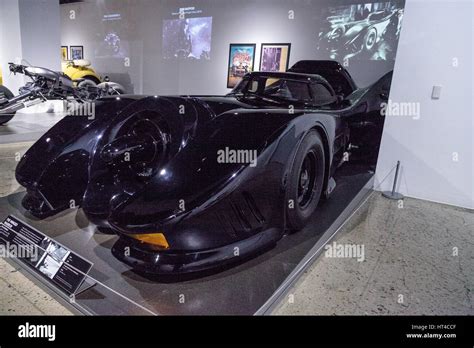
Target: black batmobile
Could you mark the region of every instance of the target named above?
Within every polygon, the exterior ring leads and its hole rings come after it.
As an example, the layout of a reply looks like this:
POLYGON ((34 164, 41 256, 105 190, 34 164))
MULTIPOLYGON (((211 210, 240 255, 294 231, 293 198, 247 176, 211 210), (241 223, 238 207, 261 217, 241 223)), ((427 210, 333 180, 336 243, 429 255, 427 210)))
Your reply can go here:
POLYGON ((363 156, 377 152, 383 124, 380 114, 381 104, 387 97, 390 80, 390 73, 368 88, 358 89, 346 70, 334 61, 300 61, 286 73, 254 72, 245 76, 240 84, 227 96, 126 96, 104 98, 96 102, 95 117, 67 116, 46 133, 23 157, 16 170, 16 179, 28 190, 21 204, 34 216, 41 218, 53 215, 74 205, 80 205, 89 220, 100 227, 111 229, 120 236, 112 250, 115 256, 137 270, 157 274, 194 272, 233 262, 267 248, 279 240, 286 231, 301 229, 307 223, 322 197, 328 197, 336 185, 333 176, 339 165, 346 160, 349 152, 363 156))

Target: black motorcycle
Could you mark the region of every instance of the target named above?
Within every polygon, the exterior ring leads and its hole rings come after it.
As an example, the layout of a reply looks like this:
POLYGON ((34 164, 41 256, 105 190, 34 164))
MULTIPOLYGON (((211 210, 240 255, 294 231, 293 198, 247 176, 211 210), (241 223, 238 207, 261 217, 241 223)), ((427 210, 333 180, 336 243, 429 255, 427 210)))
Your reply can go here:
POLYGON ((68 100, 72 102, 81 103, 90 102, 106 96, 124 94, 124 88, 117 83, 107 81, 94 86, 89 85, 80 87, 78 85, 82 80, 73 80, 66 75, 60 72, 56 72, 42 67, 35 67, 9 63, 9 70, 14 74, 18 73, 23 74, 31 79, 26 85, 20 88, 18 97, 16 96, 4 86, 0 86, 0 125, 4 124, 11 120, 15 115, 17 111, 43 102, 49 100, 68 100))

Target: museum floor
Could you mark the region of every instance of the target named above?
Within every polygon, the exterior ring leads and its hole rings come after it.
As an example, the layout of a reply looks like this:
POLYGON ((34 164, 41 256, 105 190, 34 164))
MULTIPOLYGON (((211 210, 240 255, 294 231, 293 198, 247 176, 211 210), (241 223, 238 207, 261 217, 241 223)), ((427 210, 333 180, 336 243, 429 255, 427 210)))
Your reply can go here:
POLYGON ((377 315, 474 315, 474 212, 458 208, 415 199, 405 199, 403 209, 398 208, 398 202, 385 199, 379 193, 375 193, 360 212, 336 238, 336 243, 365 245, 365 262, 359 262, 355 259, 329 258, 322 255, 305 273, 290 292, 288 297, 274 313, 283 315, 377 315))
MULTIPOLYGON (((0 315, 64 315, 72 313, 46 292, 17 270, 19 267, 11 264, 0 258, 0 315)), ((21 115, 13 125, 0 127, 0 133, 10 134, 22 132, 27 137, 25 142, 10 144, 4 144, 0 143, 0 198, 22 189, 14 178, 14 170, 17 162, 16 160, 18 153, 22 154, 34 143, 30 140, 32 136, 36 137, 36 134, 32 134, 27 132, 28 127, 21 126, 25 119, 33 117, 33 115, 21 115)))
MULTIPOLYGON (((396 202, 383 199, 379 193, 374 193, 370 198, 346 224, 333 241, 341 245, 352 244, 364 246, 364 261, 360 262, 355 258, 328 258, 324 253, 310 266, 274 312, 275 314, 360 315, 368 314, 457 315, 474 314, 474 215, 472 211, 414 199, 406 199, 402 208, 396 202)), ((20 315, 25 314, 67 314, 71 311, 33 282, 9 262, 0 258, 0 314, 20 315)), ((15 157, 32 145, 31 140, 13 144, 0 144, 0 198, 23 190, 14 180, 15 157)))
MULTIPOLYGON (((53 112, 43 112, 48 110, 49 103, 45 105, 41 104, 37 108, 32 110, 40 110, 36 113, 34 113, 30 110, 17 113, 13 119, 4 125, 0 126, 0 144, 18 143, 20 141, 33 141, 37 139, 42 135, 64 116, 64 114, 60 112, 55 113, 53 112)), ((51 102, 52 105, 58 105, 58 103, 51 102)))

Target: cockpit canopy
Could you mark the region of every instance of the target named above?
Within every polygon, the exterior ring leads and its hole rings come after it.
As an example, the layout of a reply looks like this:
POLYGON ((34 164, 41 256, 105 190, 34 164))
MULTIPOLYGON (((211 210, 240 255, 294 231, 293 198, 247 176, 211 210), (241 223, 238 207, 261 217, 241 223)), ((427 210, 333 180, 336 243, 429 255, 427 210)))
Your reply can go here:
POLYGON ((246 75, 230 94, 234 96, 241 96, 251 98, 257 98, 263 100, 273 101, 279 103, 312 106, 322 106, 331 104, 337 101, 337 97, 333 89, 325 79, 317 75, 310 75, 291 73, 269 73, 256 72, 246 75))

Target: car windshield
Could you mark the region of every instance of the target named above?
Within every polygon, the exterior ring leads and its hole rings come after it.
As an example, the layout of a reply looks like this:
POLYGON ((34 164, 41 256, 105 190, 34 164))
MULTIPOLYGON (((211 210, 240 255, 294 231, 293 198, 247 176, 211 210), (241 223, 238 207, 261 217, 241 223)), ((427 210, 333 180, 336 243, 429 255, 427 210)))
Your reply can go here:
POLYGON ((302 103, 304 104, 313 102, 312 101, 309 82, 297 80, 267 76, 253 76, 244 79, 234 90, 230 95, 236 95, 240 94, 249 98, 263 98, 283 102, 302 103))

